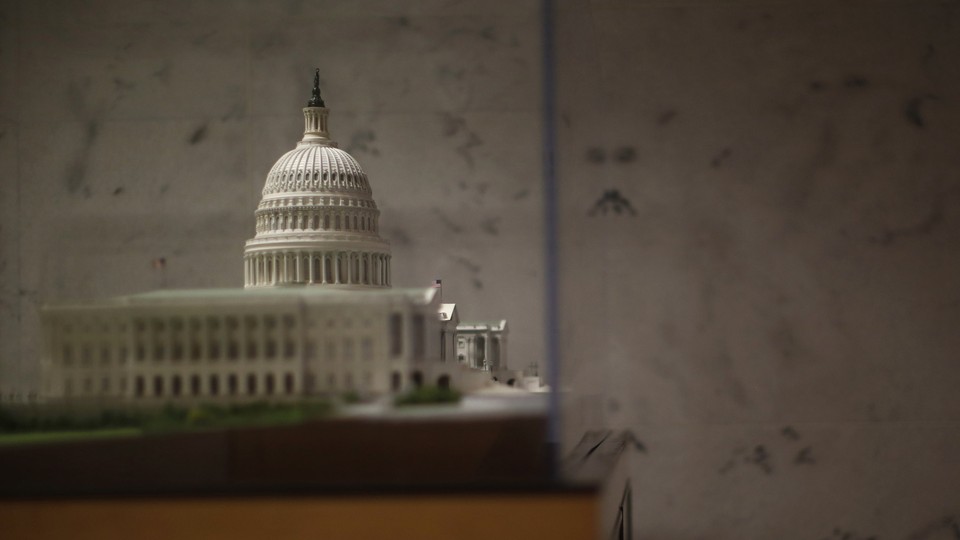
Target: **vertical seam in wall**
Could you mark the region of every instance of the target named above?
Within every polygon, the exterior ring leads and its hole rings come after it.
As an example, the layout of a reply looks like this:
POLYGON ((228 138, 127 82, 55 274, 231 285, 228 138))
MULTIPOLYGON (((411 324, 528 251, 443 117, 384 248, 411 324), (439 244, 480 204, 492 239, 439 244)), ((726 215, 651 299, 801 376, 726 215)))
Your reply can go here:
POLYGON ((559 449, 560 429, 559 375, 560 369, 558 313, 558 286, 557 193, 555 159, 556 132, 555 119, 554 0, 542 0, 541 8, 542 40, 542 114, 544 234, 545 309, 545 334, 547 382, 550 388, 549 397, 548 442, 556 453, 559 449))
MULTIPOLYGON (((24 384, 24 333, 22 327, 25 295, 21 294, 23 283, 22 223, 19 217, 21 210, 21 111, 22 107, 16 107, 14 122, 16 133, 16 163, 15 214, 14 219, 16 232, 15 236, 16 270, 17 277, 14 292, 16 300, 17 342, 15 363, 13 366, 7 363, 7 370, 15 367, 16 373, 12 378, 14 382, 6 391, 11 391, 22 399, 27 391, 24 384)), ((22 2, 16 2, 14 15, 16 38, 16 49, 14 53, 16 80, 20 80, 20 67, 22 63, 22 2)), ((20 93, 20 87, 17 83, 14 88, 15 96, 20 93)), ((35 386, 39 384, 39 380, 33 380, 28 386, 35 386)))

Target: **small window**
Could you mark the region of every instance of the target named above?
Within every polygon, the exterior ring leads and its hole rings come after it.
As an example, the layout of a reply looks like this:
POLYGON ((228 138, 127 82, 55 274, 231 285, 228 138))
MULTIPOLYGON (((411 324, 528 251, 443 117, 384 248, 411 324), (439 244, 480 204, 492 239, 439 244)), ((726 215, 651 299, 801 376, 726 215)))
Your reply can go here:
POLYGON ((234 374, 230 374, 227 381, 228 389, 228 393, 231 395, 236 395, 238 391, 238 377, 234 374))
POLYGON ((397 357, 402 354, 402 315, 398 313, 393 313, 390 318, 390 334, 391 344, 390 348, 392 356, 397 357))
POLYGON ((294 315, 287 314, 282 316, 282 322, 285 329, 290 329, 294 328, 296 323, 294 315))
POLYGON ((371 361, 373 358, 373 344, 372 339, 368 337, 364 337, 361 341, 361 356, 362 360, 367 361, 371 361))
POLYGON ((425 353, 425 322, 423 314, 415 314, 412 318, 412 328, 413 354, 415 358, 422 358, 425 353))
POLYGON ((178 396, 181 394, 182 386, 182 381, 180 375, 174 375, 171 382, 171 394, 174 396, 178 396))
POLYGON ((273 374, 267 374, 264 381, 265 391, 266 395, 272 395, 274 392, 274 388, 275 382, 273 374))
POLYGON ((283 378, 284 384, 283 383, 284 389, 284 393, 289 395, 294 393, 294 384, 295 382, 293 373, 286 373, 283 378))
POLYGON ((246 393, 249 395, 255 395, 257 391, 257 378, 255 374, 248 374, 246 381, 246 393))
POLYGON ((211 396, 215 396, 219 394, 219 377, 215 374, 209 376, 208 382, 209 386, 209 392, 211 396))
POLYGON ((145 381, 143 376, 136 376, 135 381, 134 388, 136 397, 142 397, 145 392, 145 381))
POLYGON ((248 341, 246 347, 246 355, 248 359, 256 359, 258 353, 258 349, 256 341, 248 341))
POLYGON ((343 342, 343 360, 350 361, 354 360, 354 341, 350 338, 345 338, 343 342))
POLYGON ((249 316, 244 317, 244 324, 245 328, 248 332, 252 331, 256 329, 258 325, 257 317, 251 315, 247 315, 249 316))
POLYGON ((154 377, 153 382, 153 394, 156 396, 162 396, 164 392, 164 381, 162 377, 158 375, 154 377))
POLYGON ((201 379, 199 375, 192 375, 190 379, 190 389, 191 395, 196 396, 200 395, 201 391, 201 379))

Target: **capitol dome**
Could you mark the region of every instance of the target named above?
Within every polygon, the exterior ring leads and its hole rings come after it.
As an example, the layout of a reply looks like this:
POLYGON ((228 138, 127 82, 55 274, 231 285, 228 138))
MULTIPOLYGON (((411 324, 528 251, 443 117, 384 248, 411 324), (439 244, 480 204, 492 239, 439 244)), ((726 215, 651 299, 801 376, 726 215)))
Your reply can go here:
POLYGON ((312 97, 303 111, 305 119, 304 137, 295 148, 280 157, 268 173, 262 193, 262 199, 255 213, 256 236, 246 242, 244 261, 245 288, 295 285, 322 286, 340 288, 381 288, 390 286, 390 245, 379 236, 379 215, 366 174, 351 155, 337 147, 327 131, 328 110, 320 96, 318 72, 315 76, 312 97))

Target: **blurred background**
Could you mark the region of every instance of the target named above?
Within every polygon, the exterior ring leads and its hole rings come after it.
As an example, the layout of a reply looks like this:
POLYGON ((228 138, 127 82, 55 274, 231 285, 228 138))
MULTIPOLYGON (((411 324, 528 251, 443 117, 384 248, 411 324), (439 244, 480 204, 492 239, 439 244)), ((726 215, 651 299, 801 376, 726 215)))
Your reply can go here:
POLYGON ((559 330, 563 448, 570 448, 587 428, 630 429, 646 448, 632 462, 636 536, 665 540, 762 538, 946 540, 960 538, 960 66, 960 2, 940 0, 805 1, 797 0, 559 0, 554 3, 555 85, 544 87, 543 15, 541 1, 88 1, 0 1, 0 395, 9 400, 29 394, 38 382, 39 306, 166 288, 240 287, 243 241, 253 236, 253 214, 269 167, 299 139, 314 66, 319 68, 333 136, 366 170, 382 213, 382 234, 392 242, 396 286, 425 286, 443 278, 445 301, 457 301, 464 319, 509 318, 511 367, 545 366, 544 170, 544 94, 555 92, 559 330))

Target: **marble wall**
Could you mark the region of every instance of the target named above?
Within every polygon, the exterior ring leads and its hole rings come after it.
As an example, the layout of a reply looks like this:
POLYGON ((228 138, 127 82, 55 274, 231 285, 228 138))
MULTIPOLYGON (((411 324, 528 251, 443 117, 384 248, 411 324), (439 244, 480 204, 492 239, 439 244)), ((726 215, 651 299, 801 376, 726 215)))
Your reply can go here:
MULTIPOLYGON (((568 448, 586 427, 630 428, 646 448, 632 460, 636 536, 664 540, 765 538, 943 540, 960 537, 960 237, 960 3, 952 1, 646 0, 557 0, 556 27, 563 442, 568 448)), ((268 167, 298 139, 313 66, 320 67, 333 135, 367 170, 395 256, 395 284, 421 285, 443 277, 445 298, 460 301, 464 318, 510 318, 512 367, 542 361, 543 320, 540 2, 373 1, 20 1, 0 1, 0 393, 26 392, 36 382, 37 308, 43 304, 172 287, 240 286, 242 242, 253 234, 252 216, 268 167)))
POLYGON ((612 1, 560 2, 557 24, 562 272, 564 374, 573 395, 567 399, 566 439, 576 438, 580 424, 631 428, 647 449, 634 461, 635 521, 642 538, 960 539, 960 100, 960 2, 770 2, 612 1))

